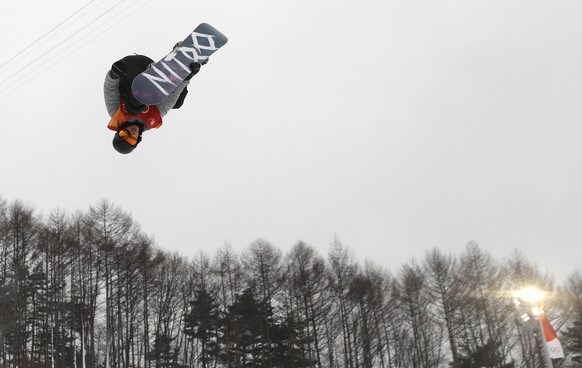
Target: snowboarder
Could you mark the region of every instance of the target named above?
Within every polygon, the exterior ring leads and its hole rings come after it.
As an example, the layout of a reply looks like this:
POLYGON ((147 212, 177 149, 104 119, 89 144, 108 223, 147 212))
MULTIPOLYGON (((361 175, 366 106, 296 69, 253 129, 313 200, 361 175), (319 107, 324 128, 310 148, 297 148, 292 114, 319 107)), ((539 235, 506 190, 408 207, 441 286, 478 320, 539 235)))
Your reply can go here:
POLYGON ((138 101, 132 93, 131 88, 133 79, 147 68, 154 61, 148 57, 141 55, 129 55, 115 62, 107 73, 104 84, 104 95, 106 107, 111 118, 108 124, 108 128, 116 132, 113 138, 113 146, 119 153, 127 154, 133 151, 141 141, 141 136, 144 131, 154 128, 159 128, 162 124, 162 118, 172 109, 181 107, 188 91, 186 87, 192 77, 198 73, 201 67, 201 63, 193 62, 189 65, 191 73, 164 101, 156 105, 147 106, 138 101))

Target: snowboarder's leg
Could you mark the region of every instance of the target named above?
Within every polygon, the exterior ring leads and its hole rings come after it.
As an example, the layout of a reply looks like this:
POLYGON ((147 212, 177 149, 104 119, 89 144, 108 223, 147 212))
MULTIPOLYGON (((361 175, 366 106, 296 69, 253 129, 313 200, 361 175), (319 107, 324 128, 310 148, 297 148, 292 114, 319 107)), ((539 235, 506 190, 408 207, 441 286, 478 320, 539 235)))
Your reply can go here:
POLYGON ((187 87, 185 87, 180 94, 180 95, 174 106, 173 105, 172 109, 178 109, 182 106, 188 92, 187 87))

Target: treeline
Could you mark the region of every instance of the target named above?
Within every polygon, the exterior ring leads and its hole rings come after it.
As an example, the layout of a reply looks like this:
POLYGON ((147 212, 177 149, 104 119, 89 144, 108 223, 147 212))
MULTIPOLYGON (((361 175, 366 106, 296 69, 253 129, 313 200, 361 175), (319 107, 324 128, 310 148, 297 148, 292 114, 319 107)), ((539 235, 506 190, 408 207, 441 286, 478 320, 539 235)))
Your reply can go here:
MULTIPOLYGON (((328 368, 543 367, 536 319, 523 323, 524 309, 511 308, 511 290, 533 285, 550 292, 546 299, 546 312, 564 344, 568 359, 553 362, 562 367, 579 367, 582 350, 582 276, 576 272, 560 287, 517 251, 511 259, 498 261, 472 241, 460 255, 447 254, 437 249, 429 250, 422 260, 413 260, 392 272, 370 262, 358 262, 347 247, 337 239, 332 240, 327 254, 319 254, 314 247, 299 240, 286 254, 269 242, 260 238, 238 253, 226 244, 212 256, 202 251, 193 260, 158 248, 125 211, 104 200, 82 213, 68 214, 58 210, 43 218, 20 201, 10 203, 0 199, 0 367, 102 368, 261 367, 307 367, 328 368)), ((192 247, 204 247, 192 240, 192 247)))

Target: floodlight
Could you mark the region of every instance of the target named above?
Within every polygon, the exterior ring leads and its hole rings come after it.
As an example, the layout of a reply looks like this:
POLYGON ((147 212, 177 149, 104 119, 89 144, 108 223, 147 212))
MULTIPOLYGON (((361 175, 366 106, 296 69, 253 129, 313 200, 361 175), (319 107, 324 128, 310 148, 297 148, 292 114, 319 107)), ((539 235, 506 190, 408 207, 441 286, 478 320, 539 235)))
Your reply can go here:
POLYGON ((521 290, 516 293, 517 298, 522 299, 528 302, 532 303, 536 303, 542 300, 543 298, 543 293, 538 289, 534 287, 529 287, 521 290))

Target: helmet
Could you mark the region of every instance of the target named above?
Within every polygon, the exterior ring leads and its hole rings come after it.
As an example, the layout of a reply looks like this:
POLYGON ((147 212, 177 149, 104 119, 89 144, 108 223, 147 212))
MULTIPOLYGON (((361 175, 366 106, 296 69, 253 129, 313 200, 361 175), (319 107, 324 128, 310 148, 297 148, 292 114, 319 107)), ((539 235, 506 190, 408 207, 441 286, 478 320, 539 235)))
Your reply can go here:
POLYGON ((132 152, 137 146, 141 141, 141 137, 142 133, 145 129, 145 123, 140 119, 136 118, 132 118, 127 121, 120 126, 118 130, 115 134, 113 138, 112 145, 116 151, 122 154, 127 154, 132 152), (126 128, 133 125, 137 126, 139 129, 139 135, 135 144, 130 144, 126 139, 119 134, 125 131, 126 128))
POLYGON ((127 154, 133 151, 137 145, 132 145, 119 136, 119 132, 118 132, 114 135, 112 143, 114 148, 117 152, 118 152, 122 154, 127 154))

